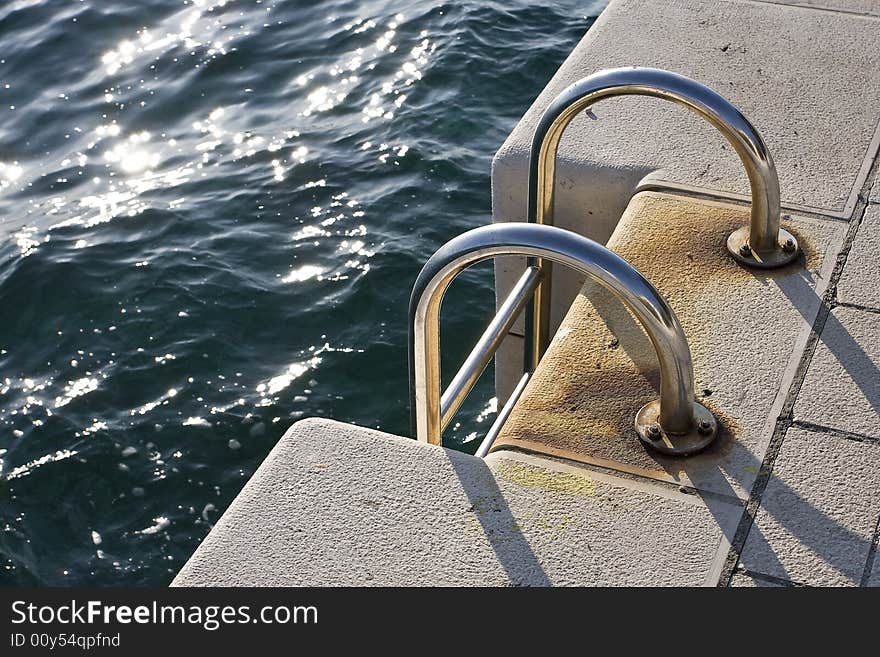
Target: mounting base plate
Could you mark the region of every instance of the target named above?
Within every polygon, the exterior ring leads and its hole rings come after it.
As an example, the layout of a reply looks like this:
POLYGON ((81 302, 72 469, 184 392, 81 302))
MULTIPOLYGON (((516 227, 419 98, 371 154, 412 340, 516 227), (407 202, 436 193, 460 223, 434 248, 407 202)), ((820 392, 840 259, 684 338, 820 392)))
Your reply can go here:
POLYGON ((766 269, 781 267, 791 262, 797 258, 799 251, 797 240, 792 234, 780 227, 779 231, 777 248, 771 252, 759 252, 751 250, 748 244, 750 229, 747 224, 733 232, 728 238, 727 247, 731 254, 737 261, 745 266, 766 269))
POLYGON ((635 428, 641 440, 653 449, 665 454, 680 456, 690 455, 705 449, 716 438, 718 430, 717 421, 708 409, 697 402, 693 402, 694 424, 690 431, 684 434, 674 434, 665 432, 659 424, 660 401, 653 401, 642 407, 637 414, 635 420, 635 428))

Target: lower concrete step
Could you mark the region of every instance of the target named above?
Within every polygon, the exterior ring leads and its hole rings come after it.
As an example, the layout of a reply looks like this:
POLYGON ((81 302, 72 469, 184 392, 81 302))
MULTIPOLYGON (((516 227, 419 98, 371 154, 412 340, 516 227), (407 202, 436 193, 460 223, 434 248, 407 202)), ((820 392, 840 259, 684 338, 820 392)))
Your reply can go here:
POLYGON ((175 586, 425 585, 715 585, 723 557, 742 512, 742 506, 724 499, 684 493, 671 486, 622 478, 546 459, 500 451, 485 459, 342 423, 315 419, 298 422, 287 432, 173 582, 175 586))

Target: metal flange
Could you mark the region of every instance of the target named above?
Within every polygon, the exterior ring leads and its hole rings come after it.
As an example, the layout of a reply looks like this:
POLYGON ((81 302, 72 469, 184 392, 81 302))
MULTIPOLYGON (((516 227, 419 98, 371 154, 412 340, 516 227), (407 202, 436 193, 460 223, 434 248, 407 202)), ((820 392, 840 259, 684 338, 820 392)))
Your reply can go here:
POLYGON ((760 252, 752 249, 749 243, 750 226, 743 226, 732 233, 727 239, 727 247, 732 256, 741 264, 751 267, 768 269, 780 267, 790 263, 798 257, 799 249, 796 238, 786 230, 779 228, 776 248, 768 252, 760 252))
POLYGON ((693 414, 694 420, 691 430, 682 434, 673 434, 665 431, 659 423, 660 401, 656 400, 647 404, 640 409, 635 418, 635 428, 641 440, 653 449, 665 454, 677 456, 683 456, 693 454, 704 449, 715 440, 718 432, 718 425, 716 419, 708 409, 697 402, 693 402, 693 414))

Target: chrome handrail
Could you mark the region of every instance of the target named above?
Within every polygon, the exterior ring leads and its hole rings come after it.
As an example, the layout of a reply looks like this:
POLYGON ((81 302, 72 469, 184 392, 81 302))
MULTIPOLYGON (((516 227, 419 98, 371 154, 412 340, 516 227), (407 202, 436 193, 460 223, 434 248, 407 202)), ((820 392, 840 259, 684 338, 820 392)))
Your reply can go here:
MULTIPOLYGON (((716 420, 707 409, 694 401, 694 381, 691 355, 682 327, 666 301, 647 279, 625 260, 602 245, 570 231, 550 226, 516 222, 492 224, 470 230, 448 242, 429 258, 414 283, 409 308, 409 355, 412 426, 418 440, 437 445, 442 443, 442 432, 461 400, 471 389, 514 319, 540 278, 529 267, 478 344, 493 344, 493 352, 477 357, 475 348, 445 394, 441 398, 439 321, 442 300, 450 284, 465 269, 486 259, 513 255, 544 259, 566 265, 591 278, 616 295, 642 324, 657 353, 660 369, 660 400, 643 406, 636 418, 636 428, 642 440, 661 451, 674 454, 693 453, 709 444, 717 432, 716 420)), ((496 435, 513 402, 509 401, 490 433, 496 435)), ((516 387, 521 393, 529 371, 516 387)))
MULTIPOLYGON (((730 235, 727 246, 733 257, 743 264, 765 268, 785 265, 797 256, 798 246, 795 237, 780 227, 780 197, 778 177, 772 157, 757 129, 734 105, 712 89, 685 76, 660 69, 628 67, 603 70, 573 83, 559 94, 541 116, 531 144, 528 193, 528 222, 553 225, 553 212, 557 148, 565 129, 577 114, 603 99, 626 95, 649 96, 672 101, 688 108, 707 120, 721 132, 738 154, 746 170, 751 188, 751 217, 749 226, 741 228, 730 235)), ((545 276, 526 312, 526 335, 525 356, 527 369, 533 370, 549 341, 549 303, 551 280, 550 268, 544 268, 545 276)), ((540 262, 530 260, 528 264, 540 266, 540 262)))

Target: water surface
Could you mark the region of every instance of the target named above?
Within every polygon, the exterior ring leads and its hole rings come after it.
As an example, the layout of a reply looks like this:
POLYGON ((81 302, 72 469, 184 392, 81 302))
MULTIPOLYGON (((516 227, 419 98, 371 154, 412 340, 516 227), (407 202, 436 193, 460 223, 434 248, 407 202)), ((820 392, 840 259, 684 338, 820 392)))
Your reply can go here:
MULTIPOLYGON (((162 585, 169 582, 288 426, 300 417, 321 416, 407 434, 406 306, 411 285, 424 260, 448 238, 490 220, 490 161, 504 138, 601 9, 602 2, 435 2, 231 0, 10 0, 0 10, 0 585, 162 585)), ((470 271, 449 295, 444 318, 444 362, 447 376, 475 340, 493 309, 491 268, 470 271)), ((448 444, 473 452, 493 416, 491 372, 486 374, 446 437, 448 444)))

